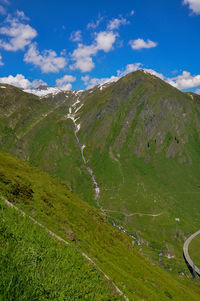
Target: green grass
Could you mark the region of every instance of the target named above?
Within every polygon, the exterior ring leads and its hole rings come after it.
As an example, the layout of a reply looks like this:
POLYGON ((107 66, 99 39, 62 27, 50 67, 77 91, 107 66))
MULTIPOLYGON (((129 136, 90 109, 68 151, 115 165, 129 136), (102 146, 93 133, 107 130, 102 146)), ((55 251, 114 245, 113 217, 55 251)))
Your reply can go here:
MULTIPOLYGON (((200 208, 199 202, 200 190, 200 151, 199 144, 200 116, 199 97, 194 95, 194 99, 172 87, 159 79, 140 71, 128 75, 117 82, 109 85, 101 91, 97 88, 93 89, 92 93, 84 92, 81 100, 84 104, 79 112, 81 128, 78 133, 81 143, 87 144, 84 152, 86 159, 93 170, 101 190, 100 203, 106 209, 118 212, 108 212, 106 217, 93 208, 80 205, 79 199, 66 192, 66 187, 55 180, 53 185, 45 173, 38 178, 20 169, 22 179, 12 175, 13 170, 8 171, 8 178, 12 177, 14 183, 2 188, 14 202, 13 194, 19 187, 16 181, 23 184, 20 189, 24 190, 24 181, 34 190, 32 200, 18 199, 19 204, 63 236, 66 218, 69 229, 75 232, 77 238, 73 243, 76 247, 86 251, 118 282, 120 287, 126 286, 128 295, 132 289, 140 297, 152 295, 146 287, 142 292, 144 279, 138 278, 139 268, 139 258, 141 252, 154 263, 159 265, 176 280, 181 272, 189 274, 182 256, 182 246, 189 233, 194 232, 199 228, 200 208), (115 245, 111 247, 114 237, 118 235, 107 223, 107 219, 121 225, 140 240, 141 245, 135 247, 134 260, 127 249, 132 249, 131 242, 127 237, 122 243, 114 241, 115 245), (133 262, 136 274, 130 274, 127 262, 133 262), (161 214, 155 217, 139 214, 127 216, 132 213, 161 214), (71 203, 71 198, 76 201, 71 203), (123 279, 127 279, 126 285, 123 279)), ((81 158, 80 149, 75 140, 72 121, 66 118, 70 104, 76 99, 72 93, 66 99, 62 93, 59 98, 42 100, 19 91, 19 89, 0 96, 1 109, 0 128, 0 146, 2 150, 7 151, 38 166, 64 181, 68 188, 89 204, 95 207, 94 190, 91 179, 81 158), (34 121, 40 119, 42 112, 48 112, 54 109, 49 115, 32 127, 34 121), (20 139, 16 138, 26 132, 27 134, 20 139), (29 119, 30 111, 33 117, 29 119)), ((154 277, 144 267, 147 279, 154 277)))
POLYGON ((200 150, 199 146, 200 110, 198 101, 184 94, 158 79, 139 71, 128 75, 101 92, 96 92, 87 98, 80 114, 83 122, 80 135, 82 142, 87 144, 85 154, 101 188, 100 201, 103 208, 121 212, 121 214, 109 212, 109 217, 117 223, 122 225, 131 233, 138 237, 142 243, 142 248, 146 250, 147 246, 151 246, 148 253, 151 258, 158 258, 161 251, 164 255, 163 260, 165 269, 172 269, 177 273, 181 271, 185 273, 185 263, 182 257, 182 247, 187 234, 199 228, 200 208, 199 202, 200 192, 199 188, 200 178, 200 150), (135 215, 128 217, 124 214, 137 213, 161 214, 157 217, 135 215), (96 124, 96 117, 101 111, 99 122, 94 131, 92 124, 96 124), (173 255, 175 259, 167 258, 168 254, 173 255), (180 223, 175 219, 180 218, 180 223))
POLYGON ((66 246, 62 243, 51 237, 42 229, 27 218, 22 216, 13 209, 7 208, 1 199, 0 204, 0 300, 70 300, 118 300, 121 298, 112 292, 112 287, 93 266, 84 259, 81 254, 70 246, 66 246))
MULTIPOLYGON (((148 300, 167 300, 172 297, 175 300, 199 300, 200 291, 193 281, 183 276, 179 276, 174 273, 170 273, 164 270, 151 261, 146 259, 138 250, 138 247, 133 247, 131 239, 111 226, 107 221, 106 217, 99 210, 94 208, 83 202, 69 191, 66 185, 62 184, 56 179, 38 169, 31 166, 5 153, 0 153, 0 189, 2 196, 15 204, 51 230, 70 242, 72 249, 70 247, 69 252, 74 252, 74 255, 68 255, 73 257, 76 262, 75 255, 83 251, 91 257, 94 261, 116 284, 127 296, 131 300, 140 300, 144 298, 148 300), (73 233, 73 240, 70 240, 68 232, 73 233)), ((35 247, 33 241, 37 242, 37 237, 33 235, 31 231, 29 236, 30 227, 34 233, 45 236, 44 241, 48 240, 66 250, 66 247, 52 239, 37 226, 32 224, 21 216, 9 209, 2 209, 5 215, 12 213, 12 222, 8 225, 10 230, 8 232, 22 231, 21 238, 33 244, 32 248, 38 251, 32 253, 39 257, 47 251, 40 248, 40 242, 35 247), (24 227, 18 226, 19 221, 26 224, 24 227), (30 236, 31 242, 28 239, 30 236)), ((10 268, 12 273, 16 265, 21 262, 17 259, 13 262, 13 254, 16 253, 23 257, 22 249, 16 250, 24 246, 13 241, 15 249, 7 258, 11 261, 10 268)), ((74 269, 69 270, 69 275, 66 275, 66 279, 72 279, 71 273, 76 273, 76 263, 74 263, 74 269)), ((84 285, 86 288, 85 292, 90 288, 93 295, 92 286, 97 276, 96 275, 89 285, 84 285)), ((51 280, 48 280, 44 285, 53 294, 51 290, 52 286, 51 280)), ((100 286, 106 297, 106 283, 102 279, 102 284, 100 286)), ((79 277, 73 279, 72 287, 79 285, 79 277)), ((38 273, 32 271, 32 267, 30 267, 30 277, 38 273)), ((7 244, 2 247, 2 252, 7 252, 7 244)), ((53 262, 48 267, 53 270, 56 265, 53 262)), ((28 251, 25 256, 33 256, 28 251)), ((80 290, 76 293, 81 293, 82 284, 80 284, 80 290)), ((79 257, 78 262, 85 262, 77 255, 79 257)), ((46 265, 51 260, 47 257, 46 265)), ((16 282, 20 290, 20 283, 16 282)), ((61 263, 62 269, 66 266, 61 263)), ((5 279, 7 273, 4 269, 5 279)), ((99 275, 95 269, 94 274, 99 275)), ((38 283, 36 279, 35 289, 38 283)), ((58 286, 64 283, 64 279, 58 286)), ((28 285, 26 290, 30 291, 28 285)), ((15 293, 19 292, 17 287, 15 293)), ((55 294, 58 294, 57 287, 55 294)), ((81 273, 86 268, 82 268, 81 273)), ((4 222, 2 218, 0 222, 4 222)), ((23 247, 27 250, 27 246, 23 247)), ((87 277, 85 281, 89 281, 87 277)), ((44 242, 41 246, 44 247, 44 242)))

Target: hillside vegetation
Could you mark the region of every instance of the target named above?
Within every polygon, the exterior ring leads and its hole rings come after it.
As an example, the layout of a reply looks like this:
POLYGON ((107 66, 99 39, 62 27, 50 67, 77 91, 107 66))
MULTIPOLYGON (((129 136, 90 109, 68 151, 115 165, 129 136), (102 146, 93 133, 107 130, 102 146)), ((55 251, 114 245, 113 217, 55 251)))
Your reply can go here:
POLYGON ((6 207, 1 198, 0 203, 0 243, 0 300, 72 300, 120 300, 120 297, 116 295, 111 285, 104 280, 101 274, 90 264, 73 248, 57 241, 49 236, 44 230, 40 228, 27 218, 22 216, 14 210, 6 207))
POLYGON ((81 200, 69 191, 66 185, 44 172, 5 153, 0 153, 0 180, 1 202, 1 268, 0 286, 2 297, 15 296, 15 298, 21 294, 26 297, 33 296, 37 300, 41 294, 42 298, 50 299, 54 297, 58 300, 68 300, 66 296, 74 296, 74 300, 78 299, 101 300, 120 300, 119 295, 115 297, 109 293, 109 286, 100 274, 81 257, 80 251, 84 251, 116 284, 126 295, 131 300, 139 300, 143 299, 150 300, 199 300, 200 291, 193 281, 182 276, 173 275, 147 260, 138 252, 137 247, 133 247, 131 239, 108 223, 105 215, 81 200), (52 238, 48 237, 48 234, 12 209, 5 208, 3 198, 7 199, 63 238, 70 242, 70 247, 66 246, 52 238), (13 278, 8 276, 12 274, 13 278))
POLYGON ((122 226, 130 233, 135 236, 140 245, 136 247, 148 258, 165 269, 176 275, 182 273, 187 274, 187 269, 182 256, 182 246, 187 236, 199 229, 200 211, 200 136, 200 97, 192 93, 183 93, 156 77, 139 70, 125 76, 115 83, 111 83, 101 87, 98 86, 88 91, 70 91, 41 99, 37 97, 23 92, 19 89, 9 86, 5 89, 0 89, 0 149, 10 153, 30 162, 62 180, 70 190, 93 207, 97 207, 94 197, 94 188, 91 177, 83 160, 80 147, 85 145, 84 154, 86 163, 92 170, 100 189, 99 202, 103 209, 103 217, 109 219, 110 223, 122 226), (77 142, 73 120, 67 117, 70 109, 77 101, 81 102, 73 108, 74 117, 80 125, 80 130, 76 133, 80 143, 77 142), (77 111, 76 110, 81 103, 82 107, 77 111))

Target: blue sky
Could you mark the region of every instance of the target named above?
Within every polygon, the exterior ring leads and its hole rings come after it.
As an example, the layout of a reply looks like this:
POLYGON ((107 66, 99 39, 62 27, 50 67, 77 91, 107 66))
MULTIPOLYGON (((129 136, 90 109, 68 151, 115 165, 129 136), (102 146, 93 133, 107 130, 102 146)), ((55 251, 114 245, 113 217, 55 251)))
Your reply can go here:
POLYGON ((200 0, 143 0, 137 1, 131 0, 115 1, 111 0, 92 1, 88 0, 82 1, 47 0, 43 1, 33 0, 0 0, 0 53, 1 57, 0 66, 0 81, 9 83, 26 89, 35 87, 43 82, 49 85, 57 86, 64 90, 71 89, 85 89, 97 84, 116 80, 127 73, 141 68, 160 77, 180 89, 200 92, 200 41, 199 37, 200 23, 200 0))

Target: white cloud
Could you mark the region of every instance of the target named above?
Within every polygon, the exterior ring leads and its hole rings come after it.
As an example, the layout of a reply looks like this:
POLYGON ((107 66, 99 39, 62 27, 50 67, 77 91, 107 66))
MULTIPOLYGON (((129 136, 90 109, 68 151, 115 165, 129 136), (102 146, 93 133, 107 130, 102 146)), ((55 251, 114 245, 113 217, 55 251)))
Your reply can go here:
POLYGON ((82 37, 81 30, 76 30, 78 31, 73 31, 70 36, 70 40, 72 40, 74 42, 78 42, 82 41, 82 37))
POLYGON ((128 64, 124 70, 118 70, 116 76, 112 75, 111 77, 99 78, 91 78, 87 75, 81 78, 86 86, 87 86, 87 89, 89 89, 97 85, 102 85, 107 83, 114 82, 118 80, 122 77, 131 72, 138 70, 142 64, 140 63, 136 63, 134 64, 128 64))
POLYGON ((107 78, 88 78, 88 80, 84 80, 82 77, 82 81, 83 80, 85 85, 88 86, 85 88, 89 89, 95 86, 100 85, 104 85, 104 84, 117 81, 120 78, 117 76, 111 76, 110 78, 106 77, 107 78))
POLYGON ((96 37, 96 44, 97 42, 96 48, 97 52, 99 50, 103 50, 105 52, 109 52, 111 50, 116 39, 117 34, 114 34, 111 30, 110 32, 104 31, 100 32, 99 32, 96 37))
POLYGON ((25 15, 23 11, 21 11, 17 10, 16 13, 17 17, 21 19, 22 20, 30 21, 29 20, 31 19, 25 15))
POLYGON ((72 70, 79 69, 83 72, 87 72, 91 71, 94 67, 95 66, 93 61, 91 57, 92 54, 93 56, 96 52, 95 47, 94 49, 93 45, 89 46, 86 46, 82 44, 79 44, 77 49, 75 49, 71 56, 72 58, 75 62, 74 64, 70 65, 70 69, 72 70))
POLYGON ((85 75, 87 76, 82 76, 81 79, 84 83, 86 85, 87 85, 90 78, 89 75, 85 75))
POLYGON ((1 4, 0 7, 0 13, 1 15, 5 15, 6 14, 6 10, 1 4))
POLYGON ((71 90, 72 87, 71 82, 72 82, 76 81, 76 77, 71 75, 66 75, 61 78, 56 80, 56 84, 58 87, 60 89, 64 91, 69 90, 71 90))
POLYGON ((69 67, 73 70, 75 69, 79 69, 83 72, 87 72, 91 71, 94 67, 95 66, 91 56, 93 56, 97 54, 97 52, 101 50, 105 52, 109 52, 113 47, 113 45, 115 42, 117 34, 112 33, 114 32, 107 31, 104 31, 97 33, 94 42, 90 45, 89 46, 81 44, 78 44, 78 48, 74 50, 71 56, 72 60, 76 62, 69 67))
POLYGON ((144 40, 139 38, 139 39, 134 40, 130 40, 129 43, 132 49, 137 50, 145 48, 147 49, 148 48, 153 48, 157 46, 157 43, 152 41, 148 39, 149 40, 145 41, 144 40))
POLYGON ((66 75, 61 78, 56 80, 56 82, 58 86, 63 84, 67 82, 72 82, 76 81, 76 77, 71 75, 66 75))
MULTIPOLYGON (((70 83, 65 83, 63 82, 61 86, 58 82, 58 87, 48 87, 46 83, 42 80, 37 80, 37 79, 33 81, 32 82, 27 79, 22 74, 18 74, 15 76, 10 75, 7 77, 1 77, 0 79, 0 83, 2 83, 12 85, 22 89, 26 92, 29 93, 39 96, 45 96, 49 94, 54 94, 54 95, 62 91, 64 91, 71 90, 72 86, 70 83), (37 88, 41 86, 46 86, 46 87, 41 89, 37 88)), ((75 81, 73 77, 67 79, 73 81, 75 81)))
POLYGON ((189 7, 192 11, 192 12, 196 14, 200 14, 200 1, 198 0, 184 0, 183 3, 185 5, 189 5, 189 7))
POLYGON ((103 17, 100 15, 99 15, 96 21, 93 21, 89 23, 88 22, 87 29, 96 29, 104 18, 105 17, 103 17))
POLYGON ((4 65, 4 63, 2 61, 2 55, 0 53, 0 66, 4 65))
POLYGON ((40 79, 38 80, 37 78, 35 81, 34 79, 31 83, 30 87, 34 88, 38 88, 40 86, 47 86, 47 83, 40 79))
POLYGON ((12 85, 23 89, 27 89, 33 87, 35 88, 36 87, 42 84, 44 85, 45 83, 41 80, 35 80, 32 82, 31 82, 27 79, 21 74, 17 74, 16 76, 9 75, 8 77, 1 77, 0 79, 0 83, 4 83, 12 85))
POLYGON ((6 0, 1 0, 1 4, 2 3, 6 5, 10 5, 10 1, 6 0))
POLYGON ((177 76, 173 78, 168 78, 166 81, 173 86, 181 90, 183 89, 187 89, 196 87, 200 86, 200 75, 198 75, 192 76, 190 72, 186 71, 183 71, 182 74, 177 76))
POLYGON ((72 89, 72 84, 70 83, 66 83, 68 84, 63 85, 60 87, 58 88, 63 91, 68 91, 72 89))
MULTIPOLYGON (((114 18, 108 22, 108 24, 106 28, 106 30, 95 33, 93 42, 89 45, 84 45, 83 43, 79 43, 77 49, 75 49, 71 55, 71 58, 74 62, 70 67, 71 70, 79 69, 83 72, 88 72, 92 70, 95 66, 94 62, 93 61, 93 56, 98 55, 96 54, 100 51, 108 52, 112 50, 117 37, 118 37, 118 33, 115 31, 122 25, 128 24, 130 23, 127 19, 122 17, 122 16, 117 17, 119 18, 114 18)), ((88 24, 87 28, 91 28, 95 29, 99 24, 103 18, 103 17, 99 16, 96 22, 92 22, 88 24)), ((131 14, 135 13, 133 12, 133 10, 131 14)))
POLYGON ((35 43, 34 43, 30 45, 28 50, 24 57, 24 61, 27 63, 31 63, 35 65, 36 66, 40 67, 42 72, 44 73, 57 72, 64 68, 66 66, 67 62, 65 58, 61 56, 57 56, 56 52, 50 49, 51 50, 45 50, 40 53, 37 48, 37 44, 35 43))
POLYGON ((132 10, 131 9, 130 16, 132 16, 136 13, 134 12, 136 11, 132 10))
POLYGON ((67 50, 66 49, 62 49, 62 51, 60 53, 61 56, 66 56, 67 52, 67 50))
POLYGON ((195 92, 195 93, 200 95, 200 89, 197 89, 195 92))
POLYGON ((12 18, 9 14, 5 21, 5 25, 1 27, 0 28, 0 34, 5 36, 7 37, 6 41, 5 39, 0 39, 0 47, 8 51, 11 51, 24 50, 24 47, 30 44, 33 39, 37 36, 37 31, 28 24, 25 24, 21 22, 28 19, 27 18, 23 12, 17 11, 17 17, 12 18))
POLYGON ((25 89, 30 87, 31 84, 29 80, 25 79, 25 78, 22 74, 18 74, 14 77, 11 75, 10 75, 7 77, 2 77, 0 78, 0 82, 3 83, 9 84, 17 87, 25 89))
POLYGON ((136 71, 140 69, 142 65, 142 63, 136 63, 132 64, 129 64, 125 66, 127 67, 123 70, 119 70, 118 69, 117 74, 119 78, 124 76, 129 73, 132 72, 136 71))
POLYGON ((163 80, 164 80, 164 75, 160 73, 159 73, 152 69, 148 69, 144 68, 144 70, 143 68, 144 72, 148 73, 157 77, 163 80))
POLYGON ((108 30, 112 30, 117 29, 122 25, 126 25, 131 23, 124 18, 122 17, 119 18, 113 18, 113 19, 109 21, 108 26, 107 25, 108 30))
MULTIPOLYGON (((136 71, 142 68, 142 63, 133 63, 135 64, 130 64, 126 65, 125 69, 119 70, 118 69, 117 74, 116 76, 112 75, 111 77, 99 78, 91 78, 87 75, 82 77, 81 78, 85 85, 87 89, 89 89, 97 85, 101 85, 112 82, 115 82, 121 78, 129 73, 136 71)), ((152 69, 148 69, 144 68, 145 69, 141 69, 146 73, 148 73, 150 74, 158 77, 164 80, 164 76, 160 73, 159 73, 152 69)))

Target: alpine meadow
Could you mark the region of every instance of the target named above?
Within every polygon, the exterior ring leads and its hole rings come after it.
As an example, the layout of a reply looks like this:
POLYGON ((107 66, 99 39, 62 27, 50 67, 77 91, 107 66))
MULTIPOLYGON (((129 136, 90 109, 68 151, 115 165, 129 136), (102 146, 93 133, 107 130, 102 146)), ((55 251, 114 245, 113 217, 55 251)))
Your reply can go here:
POLYGON ((169 1, 165 4, 158 0, 137 2, 126 0, 122 3, 108 2, 76 1, 68 5, 59 0, 41 3, 37 0, 29 3, 18 1, 0 1, 0 66, 2 73, 0 82, 0 300, 39 300, 87 300, 102 301, 121 300, 180 301, 200 300, 199 278, 200 274, 199 242, 200 226, 200 97, 199 52, 200 42, 194 37, 200 25, 200 0, 169 1), (185 45, 185 33, 191 48, 185 45))

